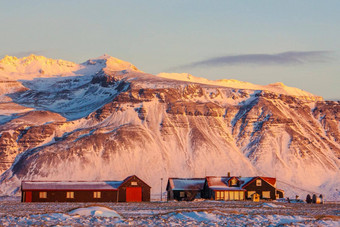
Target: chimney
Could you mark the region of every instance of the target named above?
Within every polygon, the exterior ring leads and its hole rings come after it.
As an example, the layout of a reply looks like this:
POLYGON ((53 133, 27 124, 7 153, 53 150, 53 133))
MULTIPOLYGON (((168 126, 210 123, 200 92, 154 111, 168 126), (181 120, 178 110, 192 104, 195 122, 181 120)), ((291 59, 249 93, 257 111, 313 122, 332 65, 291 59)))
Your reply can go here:
POLYGON ((228 176, 229 179, 230 177, 230 173, 229 171, 227 176, 228 176))

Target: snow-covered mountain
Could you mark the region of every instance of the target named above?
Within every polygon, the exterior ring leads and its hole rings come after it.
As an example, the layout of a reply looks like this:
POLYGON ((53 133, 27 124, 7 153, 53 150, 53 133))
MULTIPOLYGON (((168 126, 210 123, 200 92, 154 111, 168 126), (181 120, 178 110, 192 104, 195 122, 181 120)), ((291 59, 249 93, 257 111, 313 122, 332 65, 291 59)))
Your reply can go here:
POLYGON ((285 189, 289 196, 316 192, 325 194, 326 198, 339 200, 340 180, 340 103, 323 99, 305 91, 278 83, 263 86, 234 80, 211 81, 186 74, 164 73, 153 75, 142 72, 130 63, 105 55, 96 59, 91 59, 82 64, 32 55, 25 58, 6 57, 0 61, 0 132, 1 194, 17 194, 21 180, 108 180, 121 179, 129 175, 136 174, 152 186, 152 193, 160 193, 161 178, 176 177, 203 177, 207 175, 225 175, 228 171, 237 176, 265 175, 278 178, 278 187, 285 189))

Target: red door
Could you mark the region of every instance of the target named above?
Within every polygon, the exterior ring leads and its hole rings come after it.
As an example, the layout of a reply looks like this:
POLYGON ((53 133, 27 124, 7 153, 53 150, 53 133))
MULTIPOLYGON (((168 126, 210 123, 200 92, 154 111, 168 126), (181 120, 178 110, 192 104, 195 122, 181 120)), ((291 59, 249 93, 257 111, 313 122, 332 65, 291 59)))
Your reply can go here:
POLYGON ((32 202, 32 191, 26 191, 25 194, 25 202, 32 202))
POLYGON ((142 200, 142 191, 141 187, 127 187, 126 190, 126 202, 141 202, 142 200))

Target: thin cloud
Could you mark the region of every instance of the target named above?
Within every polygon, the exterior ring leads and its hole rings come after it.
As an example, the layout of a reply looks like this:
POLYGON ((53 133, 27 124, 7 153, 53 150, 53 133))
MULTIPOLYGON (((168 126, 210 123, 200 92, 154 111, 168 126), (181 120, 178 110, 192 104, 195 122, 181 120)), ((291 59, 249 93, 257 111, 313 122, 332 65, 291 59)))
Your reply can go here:
POLYGON ((329 55, 333 52, 327 51, 292 51, 290 52, 285 52, 274 54, 252 54, 234 55, 230 55, 212 58, 201 61, 194 62, 189 64, 176 67, 176 69, 184 69, 198 67, 215 67, 233 65, 294 65, 321 62, 327 62, 331 59, 329 55))

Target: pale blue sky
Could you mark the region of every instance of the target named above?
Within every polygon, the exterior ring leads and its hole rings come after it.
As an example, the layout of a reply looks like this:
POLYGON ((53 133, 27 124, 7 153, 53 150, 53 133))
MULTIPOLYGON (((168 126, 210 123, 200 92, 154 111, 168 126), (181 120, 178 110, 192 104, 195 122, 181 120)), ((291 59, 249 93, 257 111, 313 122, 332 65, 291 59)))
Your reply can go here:
POLYGON ((340 99, 339 87, 340 83, 340 0, 286 0, 282 1, 268 0, 237 0, 233 1, 221 0, 208 1, 198 0, 133 0, 116 1, 112 0, 87 1, 60 0, 0 1, 0 56, 13 55, 20 57, 33 53, 53 58, 60 58, 80 63, 90 58, 94 58, 106 53, 115 57, 131 62, 143 71, 155 74, 162 72, 185 72, 210 79, 235 79, 260 84, 282 82, 290 86, 298 87, 328 99, 340 99))

